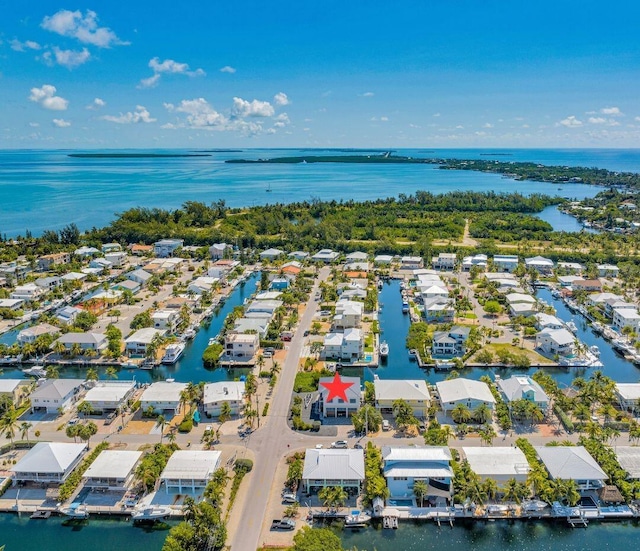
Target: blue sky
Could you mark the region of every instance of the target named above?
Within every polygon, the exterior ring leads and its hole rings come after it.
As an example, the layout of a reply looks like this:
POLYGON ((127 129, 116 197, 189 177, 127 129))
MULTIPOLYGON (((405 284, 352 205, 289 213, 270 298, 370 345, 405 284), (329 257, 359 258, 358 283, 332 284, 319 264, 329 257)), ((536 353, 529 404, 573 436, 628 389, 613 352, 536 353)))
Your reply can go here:
POLYGON ((0 0, 0 148, 245 147, 640 147, 640 40, 636 34, 640 8, 636 2, 463 0, 381 1, 242 1, 146 0, 63 3, 41 0, 0 0))

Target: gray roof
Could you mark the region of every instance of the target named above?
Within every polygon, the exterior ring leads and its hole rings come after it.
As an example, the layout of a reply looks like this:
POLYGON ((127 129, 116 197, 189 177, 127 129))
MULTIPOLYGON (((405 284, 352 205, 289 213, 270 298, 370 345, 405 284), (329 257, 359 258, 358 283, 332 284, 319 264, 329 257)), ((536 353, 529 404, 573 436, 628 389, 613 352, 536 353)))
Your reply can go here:
POLYGON ((205 450, 178 450, 173 453, 161 475, 161 479, 202 480, 209 478, 213 473, 219 464, 221 455, 221 451, 205 450))
POLYGON ((534 380, 532 378, 525 375, 515 375, 507 379, 499 379, 496 381, 499 388, 504 394, 507 397, 508 401, 512 401, 522 399, 524 393, 531 391, 533 391, 535 402, 547 402, 549 401, 548 397, 540 385, 534 380))
POLYGON ((72 344, 76 343, 81 344, 99 344, 103 343, 106 339, 106 335, 102 333, 95 333, 89 332, 85 333, 68 333, 63 335, 56 340, 65 344, 72 344))
POLYGON ((634 446, 616 446, 615 451, 619 464, 629 475, 630 479, 640 479, 640 447, 634 446))
POLYGON ((570 480, 605 480, 608 478, 606 474, 583 446, 536 446, 535 449, 539 457, 544 464, 553 479, 570 480))
POLYGON ((83 454, 87 446, 86 444, 47 442, 39 442, 11 469, 13 472, 22 473, 63 473, 76 461, 79 456, 83 454))
POLYGON ((36 398, 56 399, 58 400, 63 398, 76 389, 80 388, 85 381, 81 379, 48 379, 41 384, 31 395, 32 400, 36 398))
POLYGON ((307 449, 306 451, 302 478, 306 480, 311 479, 330 479, 353 480, 364 480, 365 476, 364 465, 364 451, 360 449, 307 449))
POLYGON ((103 450, 83 475, 86 478, 110 478, 114 479, 127 478, 143 454, 139 451, 117 450, 103 450))
POLYGON ((495 403, 495 399, 487 384, 483 382, 464 378, 457 378, 438 382, 437 381, 436 386, 442 403, 453 402, 470 399, 491 403, 495 403))
POLYGON ((518 447, 463 447, 462 450, 472 470, 481 477, 502 476, 514 477, 518 475, 525 475, 530 471, 530 467, 524 454, 518 447))
POLYGON ((423 400, 427 402, 431 399, 429 393, 427 386, 426 381, 422 380, 388 380, 374 379, 375 396, 376 400, 390 400, 403 399, 408 401, 423 400))
POLYGON ((440 446, 382 446, 382 453, 384 462, 391 462, 406 461, 410 462, 431 461, 450 461, 452 457, 448 447, 440 446))

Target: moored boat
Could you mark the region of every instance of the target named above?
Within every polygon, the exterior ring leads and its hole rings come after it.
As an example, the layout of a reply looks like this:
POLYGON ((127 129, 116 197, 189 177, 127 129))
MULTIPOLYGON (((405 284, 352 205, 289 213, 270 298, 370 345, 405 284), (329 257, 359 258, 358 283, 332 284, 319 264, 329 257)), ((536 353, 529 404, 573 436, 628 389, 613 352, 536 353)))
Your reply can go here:
POLYGON ((364 512, 357 510, 353 510, 350 515, 346 517, 344 527, 347 528, 358 528, 367 526, 371 520, 371 516, 364 512))
POLYGON ((403 300, 402 305, 402 312, 405 314, 409 312, 409 304, 408 302, 403 300))
POLYGON ((183 353, 185 349, 186 345, 184 342, 176 342, 178 343, 173 343, 167 346, 165 353, 160 363, 167 364, 172 364, 176 363, 183 353))
POLYGON ((152 506, 141 509, 135 510, 131 514, 133 521, 144 521, 159 520, 165 518, 171 514, 171 509, 168 507, 156 506, 152 506))
POLYGON ((385 358, 388 356, 389 352, 389 347, 388 342, 384 341, 380 343, 379 349, 379 353, 381 358, 385 358))
POLYGON ((88 510, 84 504, 77 502, 73 502, 70 506, 63 508, 57 510, 63 515, 72 518, 80 519, 84 519, 88 518, 89 514, 88 510))

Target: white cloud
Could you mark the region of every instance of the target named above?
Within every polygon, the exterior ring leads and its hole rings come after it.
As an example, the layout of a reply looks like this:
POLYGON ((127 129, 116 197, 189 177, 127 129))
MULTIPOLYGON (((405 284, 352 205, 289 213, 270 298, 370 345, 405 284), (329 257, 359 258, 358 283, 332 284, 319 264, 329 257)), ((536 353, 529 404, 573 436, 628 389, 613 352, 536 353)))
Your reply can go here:
POLYGON ((220 72, 232 74, 236 72, 236 69, 228 65, 223 67, 220 70, 220 72))
POLYGON ((442 115, 438 112, 436 113, 435 113, 431 116, 435 117, 439 117, 442 115))
POLYGON ((374 93, 369 91, 359 95, 361 96, 359 97, 373 97, 375 95, 374 93))
MULTIPOLYGON (((55 57, 55 62, 59 65, 72 69, 83 64, 89 60, 91 56, 90 52, 85 47, 80 51, 66 50, 62 50, 56 46, 52 49, 55 57)), ((43 57, 50 62, 51 59, 50 52, 46 52, 43 57)))
POLYGON ((23 52, 27 49, 36 50, 41 50, 41 45, 34 41, 26 40, 25 42, 21 42, 16 39, 10 40, 10 46, 14 51, 23 52))
POLYGON ((589 117, 588 122, 592 124, 605 124, 607 121, 608 120, 602 117, 589 117))
POLYGON ((386 122, 390 119, 389 118, 385 116, 381 116, 383 117, 380 117, 380 121, 386 122))
POLYGON ((250 102, 238 97, 234 97, 233 102, 232 115, 239 117, 270 117, 274 115, 274 108, 269 102, 257 100, 255 99, 250 102))
POLYGON ((91 104, 87 105, 85 109, 92 110, 96 110, 106 106, 106 102, 100 98, 95 97, 91 104))
POLYGON ((579 127, 583 125, 582 121, 578 120, 575 116, 572 115, 562 120, 558 123, 556 124, 561 125, 570 128, 579 127))
POLYGON ((281 92, 278 92, 274 97, 274 101, 276 105, 281 106, 285 106, 291 103, 288 97, 285 93, 281 92))
POLYGON ((141 80, 137 88, 150 88, 155 87, 158 83, 161 77, 161 75, 157 73, 152 76, 141 80))
POLYGON ((421 128, 421 126, 411 123, 409 125, 410 128, 421 128))
POLYGON ((45 29, 63 36, 72 37, 83 43, 93 45, 102 48, 109 48, 114 45, 124 45, 129 43, 121 41, 113 31, 106 27, 99 27, 97 14, 93 10, 88 10, 84 16, 81 11, 61 10, 51 16, 46 16, 43 20, 41 26, 45 29))
POLYGON ((50 110, 67 110, 69 101, 59 96, 55 96, 56 90, 56 86, 46 84, 39 88, 32 88, 29 98, 33 102, 38 103, 43 107, 50 110))
POLYGON ((483 128, 493 128, 494 126, 493 124, 489 123, 485 123, 483 126, 483 128))
POLYGON ((53 125, 59 128, 65 128, 71 126, 71 122, 67 121, 63 119, 53 119, 52 124, 53 122, 53 125))
POLYGON ((29 125, 31 127, 36 128, 40 126, 40 124, 36 122, 30 122, 29 125))
POLYGON ((203 98, 199 98, 191 100, 182 100, 180 104, 176 107, 172 104, 164 104, 171 111, 176 111, 187 114, 187 122, 189 126, 200 128, 224 128, 228 121, 226 117, 217 111, 203 98))
POLYGON ((640 122, 640 116, 636 116, 635 118, 634 116, 634 120, 637 122, 640 122))
POLYGON ((138 105, 134 112, 121 113, 117 116, 106 115, 101 118, 104 120, 120 124, 150 123, 158 120, 151 117, 149 111, 144 106, 138 105))
POLYGON ((605 115, 616 116, 622 116, 623 114, 618 107, 605 107, 600 110, 600 113, 605 115))

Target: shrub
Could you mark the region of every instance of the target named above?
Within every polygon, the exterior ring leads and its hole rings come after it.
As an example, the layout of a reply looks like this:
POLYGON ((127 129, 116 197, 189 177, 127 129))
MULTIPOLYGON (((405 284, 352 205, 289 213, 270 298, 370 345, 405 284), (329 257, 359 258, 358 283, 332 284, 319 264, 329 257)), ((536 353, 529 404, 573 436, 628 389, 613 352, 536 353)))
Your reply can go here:
POLYGON ((82 476, 84 473, 102 451, 108 448, 108 443, 104 442, 94 448, 94 449, 82 462, 79 467, 72 472, 64 483, 59 487, 59 500, 63 502, 70 498, 73 493, 82 480, 82 476))
POLYGON ((269 406, 269 402, 265 403, 263 408, 262 415, 264 417, 268 414, 269 406))
POLYGON ((235 471, 244 470, 245 474, 251 471, 253 467, 253 461, 250 459, 242 458, 235 460, 234 469, 235 471))
POLYGON ((140 409, 141 405, 141 401, 140 400, 136 400, 131 406, 131 412, 134 413, 140 409))
POLYGON ((563 426, 568 433, 573 432, 575 428, 573 422, 569 418, 565 412, 556 404, 553 409, 555 414, 557 415, 563 426))
POLYGON ((314 420, 312 424, 312 429, 310 429, 314 432, 319 432, 321 426, 321 422, 317 420, 314 420))
POLYGON ((179 424, 178 428, 178 432, 183 433, 188 433, 192 430, 193 426, 193 422, 190 416, 186 418, 179 424))

